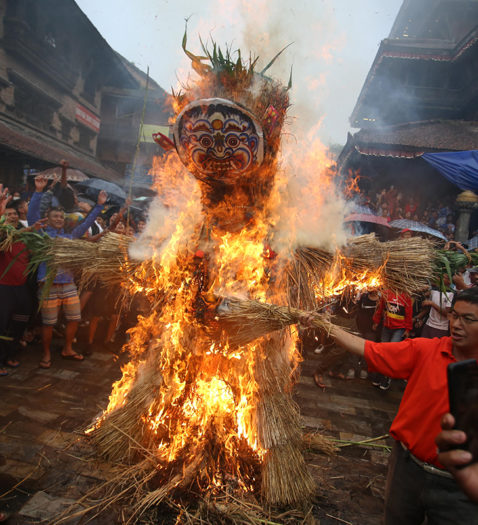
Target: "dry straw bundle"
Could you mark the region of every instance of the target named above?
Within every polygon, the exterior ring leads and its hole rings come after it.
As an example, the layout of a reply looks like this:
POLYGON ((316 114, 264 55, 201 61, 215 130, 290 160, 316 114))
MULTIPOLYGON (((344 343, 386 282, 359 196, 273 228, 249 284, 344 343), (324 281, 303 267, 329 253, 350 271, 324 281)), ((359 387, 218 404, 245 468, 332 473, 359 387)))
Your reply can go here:
MULTIPOLYGON (((244 345, 271 332, 287 327, 300 321, 308 312, 295 308, 270 304, 252 300, 242 300, 238 298, 228 297, 223 298, 216 310, 218 316, 227 332, 229 342, 236 345, 244 345)), ((324 315, 316 315, 311 323, 316 328, 329 332, 332 325, 324 315)))
MULTIPOLYGON (((337 274, 352 277, 365 272, 381 274, 383 287, 415 295, 425 288, 436 271, 438 253, 433 242, 419 238, 403 239, 382 243, 371 234, 351 239, 349 243, 343 250, 334 253, 317 248, 302 247, 296 250, 289 269, 289 302, 305 309, 313 309, 316 305, 316 288, 320 288, 321 279, 332 267, 337 274)), ((52 269, 66 268, 76 273, 82 284, 95 280, 106 286, 123 282, 131 277, 134 281, 134 275, 141 263, 146 281, 148 271, 153 275, 157 270, 154 262, 140 263, 129 258, 128 248, 133 239, 119 234, 109 233, 96 244, 88 241, 56 238, 48 245, 47 256, 52 269)))
POLYGON ((93 281, 97 281, 106 286, 110 285, 119 284, 124 281, 128 273, 134 270, 139 265, 130 261, 128 257, 128 248, 131 241, 130 237, 114 233, 108 233, 97 242, 92 242, 85 240, 75 240, 59 237, 53 239, 48 253, 49 259, 49 265, 54 272, 61 268, 66 268, 73 272, 80 280, 81 286, 93 281))
POLYGON ((352 239, 345 250, 345 254, 353 269, 357 271, 383 267, 385 286, 393 290, 404 292, 413 295, 420 293, 434 275, 436 258, 435 242, 418 237, 395 240, 382 243, 372 235, 367 235, 352 239))
POLYGON ((290 299, 293 303, 309 309, 315 304, 314 285, 319 289, 324 275, 332 268, 337 275, 351 278, 366 273, 380 275, 382 282, 382 287, 414 295, 420 293, 433 277, 436 270, 437 255, 434 242, 417 237, 386 242, 379 242, 373 234, 350 239, 349 243, 344 249, 333 254, 327 251, 316 248, 299 248, 296 252, 289 273, 289 289, 290 299))

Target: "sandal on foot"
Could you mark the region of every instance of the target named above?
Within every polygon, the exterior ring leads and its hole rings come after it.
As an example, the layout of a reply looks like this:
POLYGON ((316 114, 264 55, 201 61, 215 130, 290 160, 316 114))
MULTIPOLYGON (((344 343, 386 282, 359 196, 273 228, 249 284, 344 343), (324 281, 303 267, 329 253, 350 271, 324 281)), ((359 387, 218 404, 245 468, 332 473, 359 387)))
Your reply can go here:
POLYGON ((5 376, 9 375, 8 374, 8 371, 4 368, 0 368, 0 377, 5 376))
POLYGON ((39 367, 43 369, 49 369, 51 366, 51 360, 41 360, 39 364, 39 367))
POLYGON ((66 354, 61 354, 61 356, 63 359, 76 361, 82 361, 84 360, 84 356, 82 354, 74 353, 73 354, 69 354, 65 355, 66 354))
POLYGON ((324 390, 325 390, 326 386, 323 381, 323 379, 322 375, 316 372, 313 375, 314 383, 315 381, 316 386, 324 390))
POLYGON ((20 366, 20 363, 18 361, 14 361, 10 360, 6 362, 6 366, 10 367, 11 368, 16 368, 20 366))

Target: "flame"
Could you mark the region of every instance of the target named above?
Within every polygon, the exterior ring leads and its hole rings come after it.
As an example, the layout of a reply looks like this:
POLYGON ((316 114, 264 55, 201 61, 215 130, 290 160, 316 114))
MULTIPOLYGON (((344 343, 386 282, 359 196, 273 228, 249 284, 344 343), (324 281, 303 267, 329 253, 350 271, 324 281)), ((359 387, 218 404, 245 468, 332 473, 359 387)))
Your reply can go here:
POLYGON ((369 290, 383 289, 384 281, 383 273, 385 264, 375 270, 371 269, 367 269, 362 272, 356 272, 351 269, 351 262, 339 252, 338 252, 330 269, 314 287, 316 298, 320 302, 326 299, 339 296, 344 294, 349 297, 354 294, 369 290))
MULTIPOLYGON (((144 431, 154 445, 159 470, 166 470, 181 458, 193 457, 206 449, 212 440, 222 455, 206 469, 208 486, 218 485, 225 474, 233 475, 244 490, 252 490, 255 475, 247 470, 237 456, 246 455, 248 463, 260 463, 266 452, 260 443, 257 428, 257 394, 259 390, 256 375, 257 363, 265 358, 261 344, 255 342, 245 346, 230 348, 227 341, 212 341, 201 327, 201 315, 209 313, 200 302, 201 295, 210 292, 219 295, 238 295, 266 301, 268 297, 269 270, 273 262, 273 250, 264 244, 270 225, 265 218, 266 212, 258 214, 248 226, 237 231, 226 231, 212 227, 207 240, 201 238, 208 218, 196 214, 199 200, 196 184, 172 157, 154 159, 153 175, 164 213, 160 231, 149 224, 144 234, 153 252, 153 258, 140 265, 125 284, 133 294, 140 294, 152 304, 162 304, 151 315, 139 318, 137 326, 129 331, 130 340, 126 347, 132 360, 122 368, 123 376, 114 386, 106 411, 95 425, 101 425, 109 414, 121 409, 143 377, 156 373, 158 378, 157 387, 145 412, 140 416, 144 431), (208 273, 214 276, 213 282, 202 281, 208 273)), ((226 205, 223 210, 215 208, 215 212, 226 216, 229 212, 226 205)), ((294 351, 290 351, 290 358, 297 358, 294 351)))
POLYGON ((360 194, 359 182, 362 178, 360 174, 351 170, 350 170, 347 178, 345 182, 344 190, 344 195, 349 198, 352 199, 355 195, 360 194))
MULTIPOLYGON (((233 296, 285 305, 284 275, 294 244, 319 245, 325 241, 333 246, 341 240, 333 232, 341 230, 342 204, 335 188, 336 169, 325 147, 315 139, 315 127, 307 138, 307 149, 284 149, 281 169, 275 157, 253 174, 265 181, 256 194, 240 184, 220 199, 208 199, 208 188, 190 175, 174 154, 155 158, 152 170, 157 197, 150 211, 150 220, 141 237, 130 249, 130 256, 143 261, 132 273, 125 270, 125 286, 132 296, 138 295, 149 304, 150 314, 139 317, 137 325, 129 331, 129 341, 126 346, 131 361, 122 368, 122 378, 114 384, 106 412, 95 422, 95 427, 103 425, 108 417, 120 412, 130 403, 136 403, 141 440, 154 456, 156 469, 167 480, 174 473, 186 471, 188 463, 197 457, 203 462, 195 482, 202 488, 213 489, 222 485, 226 477, 232 476, 244 492, 254 490, 258 472, 269 451, 260 430, 264 391, 271 391, 275 396, 285 395, 293 383, 277 386, 273 380, 260 382, 260 370, 282 366, 287 380, 292 378, 300 360, 296 344, 297 330, 282 336, 280 344, 273 346, 274 334, 241 346, 233 345, 226 336, 212 337, 213 332, 222 334, 214 304, 207 297, 233 296), (295 191, 291 192, 290 182, 296 173, 300 174, 295 191), (279 358, 271 364, 271 347, 279 358), (275 177, 272 189, 267 183, 271 175, 275 177), (334 228, 323 227, 332 220, 334 228), (309 228, 307 239, 300 235, 309 228), (287 198, 289 193, 295 194, 295 200, 287 198)), ((350 286, 357 288, 370 279, 371 275, 356 276, 356 282, 338 257, 331 271, 317 286, 317 297, 333 295, 350 286)), ((204 96, 209 90, 206 80, 189 91, 188 96, 204 96)))

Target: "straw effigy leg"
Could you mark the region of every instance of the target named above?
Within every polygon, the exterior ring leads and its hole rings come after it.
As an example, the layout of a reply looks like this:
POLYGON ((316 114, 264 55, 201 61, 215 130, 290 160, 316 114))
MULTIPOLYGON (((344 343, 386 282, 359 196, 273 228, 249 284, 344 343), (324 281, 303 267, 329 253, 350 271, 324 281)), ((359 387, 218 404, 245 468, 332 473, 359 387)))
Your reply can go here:
POLYGON ((262 496, 269 505, 295 505, 304 503, 310 500, 315 490, 315 484, 306 466, 302 453, 302 435, 298 409, 291 397, 291 368, 284 334, 273 334, 262 343, 265 358, 257 362, 257 380, 260 390, 258 396, 260 401, 257 409, 258 431, 261 446, 267 451, 262 470, 262 496))
POLYGON ((144 425, 140 416, 147 414, 150 406, 154 400, 162 383, 162 377, 156 366, 151 361, 154 357, 154 352, 150 351, 148 359, 138 370, 137 377, 128 395, 124 405, 107 415, 91 434, 91 437, 95 443, 101 456, 111 461, 129 461, 138 451, 137 443, 144 443, 144 425))

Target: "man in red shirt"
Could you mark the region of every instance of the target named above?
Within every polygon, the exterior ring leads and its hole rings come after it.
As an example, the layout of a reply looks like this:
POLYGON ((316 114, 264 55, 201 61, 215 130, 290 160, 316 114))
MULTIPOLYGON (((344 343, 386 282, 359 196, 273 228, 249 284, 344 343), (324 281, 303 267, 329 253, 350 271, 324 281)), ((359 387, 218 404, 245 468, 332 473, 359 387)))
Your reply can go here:
MULTIPOLYGON (((375 331, 382 322, 381 342, 397 342, 407 338, 413 326, 412 320, 413 312, 412 301, 410 296, 404 293, 398 293, 388 289, 382 292, 381 298, 373 317, 373 324, 372 329, 375 331)), ((382 390, 389 390, 391 382, 390 377, 375 373, 372 377, 372 383, 377 386, 382 390)))
POLYGON ((389 465, 385 498, 385 525, 420 525, 426 517, 428 525, 462 524, 478 525, 478 505, 467 498, 451 475, 438 461, 438 454, 434 439, 440 431, 440 419, 449 409, 446 366, 453 362, 478 357, 478 288, 470 288, 456 295, 450 315, 450 325, 451 337, 428 339, 407 339, 400 342, 376 343, 362 339, 334 325, 330 334, 340 346, 353 353, 364 357, 370 370, 391 377, 407 380, 407 385, 397 414, 389 431, 395 441, 389 465))
MULTIPOLYGON (((20 365, 16 357, 16 348, 29 320, 33 306, 32 295, 27 283, 27 269, 29 261, 29 253, 23 242, 16 242, 8 249, 0 252, 0 376, 8 375, 7 367, 15 368, 20 365)), ((19 216, 14 204, 9 202, 8 189, 3 190, 0 184, 0 216, 4 215, 6 224, 18 229, 23 228, 19 221, 19 216)), ((34 226, 38 230, 43 224, 42 220, 34 226)))

